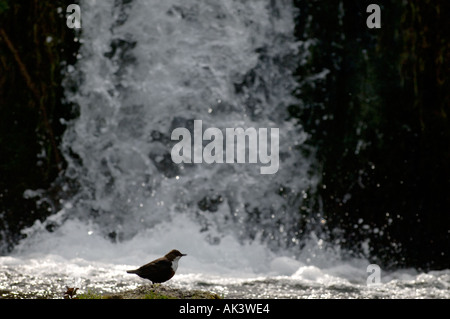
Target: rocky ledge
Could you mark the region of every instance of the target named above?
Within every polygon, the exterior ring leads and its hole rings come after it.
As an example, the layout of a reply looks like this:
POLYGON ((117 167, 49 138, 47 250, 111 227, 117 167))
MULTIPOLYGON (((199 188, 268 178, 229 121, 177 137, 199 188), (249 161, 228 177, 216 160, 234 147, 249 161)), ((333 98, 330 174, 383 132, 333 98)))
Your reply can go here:
POLYGON ((98 294, 90 292, 78 294, 72 298, 74 299, 144 299, 222 299, 223 297, 211 292, 198 290, 178 289, 169 287, 162 285, 154 284, 156 285, 144 285, 132 290, 130 290, 118 293, 102 294, 98 294))

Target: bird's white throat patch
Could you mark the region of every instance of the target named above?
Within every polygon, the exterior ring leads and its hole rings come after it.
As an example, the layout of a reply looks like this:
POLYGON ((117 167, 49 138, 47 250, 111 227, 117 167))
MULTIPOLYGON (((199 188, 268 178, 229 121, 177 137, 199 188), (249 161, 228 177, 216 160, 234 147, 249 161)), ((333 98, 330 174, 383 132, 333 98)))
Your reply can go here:
POLYGON ((181 257, 182 256, 177 256, 172 262, 172 268, 175 273, 178 267, 178 262, 181 257))

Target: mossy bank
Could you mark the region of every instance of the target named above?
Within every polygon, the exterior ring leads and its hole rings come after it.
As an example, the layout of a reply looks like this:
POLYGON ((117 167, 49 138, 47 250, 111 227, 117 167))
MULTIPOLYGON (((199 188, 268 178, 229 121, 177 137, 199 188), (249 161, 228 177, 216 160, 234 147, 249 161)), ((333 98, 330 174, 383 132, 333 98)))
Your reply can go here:
POLYGON ((98 294, 90 291, 76 295, 74 298, 79 299, 221 299, 224 297, 211 292, 198 290, 178 289, 160 285, 144 285, 135 289, 117 293, 98 294))

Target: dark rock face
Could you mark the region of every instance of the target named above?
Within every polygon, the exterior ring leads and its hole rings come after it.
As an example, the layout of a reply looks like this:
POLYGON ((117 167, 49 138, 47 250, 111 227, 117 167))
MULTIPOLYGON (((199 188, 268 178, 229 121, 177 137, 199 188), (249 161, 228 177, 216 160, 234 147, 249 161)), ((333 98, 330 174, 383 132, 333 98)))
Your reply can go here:
POLYGON ((326 79, 313 87, 305 84, 299 95, 305 103, 303 107, 291 106, 291 116, 298 117, 311 135, 310 143, 318 148, 318 163, 323 177, 317 194, 322 200, 330 237, 343 245, 353 249, 368 239, 372 254, 379 257, 379 262, 393 266, 413 266, 426 268, 449 268, 448 250, 450 215, 450 167, 449 163, 450 127, 448 120, 450 83, 441 76, 449 70, 449 23, 442 14, 445 4, 440 2, 429 5, 419 1, 409 1, 406 5, 393 1, 380 1, 382 29, 367 29, 366 24, 366 8, 370 1, 327 1, 320 4, 295 1, 301 13, 297 22, 297 37, 302 40, 315 38, 307 65, 299 67, 297 72, 300 78, 314 74, 324 69, 329 71, 326 79))
POLYGON ((63 73, 67 67, 75 62, 79 45, 76 32, 66 26, 65 12, 67 4, 63 1, 42 2, 34 1, 25 1, 19 2, 4 0, 0 2, 0 191, 0 253, 10 250, 20 237, 19 231, 25 227, 29 226, 37 219, 42 219, 57 211, 62 190, 50 187, 65 165, 59 149, 62 134, 65 129, 64 121, 77 116, 73 106, 64 103, 62 83, 63 73), (36 190, 49 190, 47 200, 43 201, 38 197, 24 198, 24 193, 27 189, 36 190))

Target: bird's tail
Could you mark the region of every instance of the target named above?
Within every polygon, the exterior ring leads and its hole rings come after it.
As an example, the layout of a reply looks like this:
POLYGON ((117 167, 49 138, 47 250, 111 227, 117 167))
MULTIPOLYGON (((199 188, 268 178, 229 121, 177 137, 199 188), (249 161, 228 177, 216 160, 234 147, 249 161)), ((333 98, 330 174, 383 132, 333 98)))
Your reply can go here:
POLYGON ((128 270, 125 272, 130 273, 132 274, 137 273, 137 269, 133 270, 128 270))

